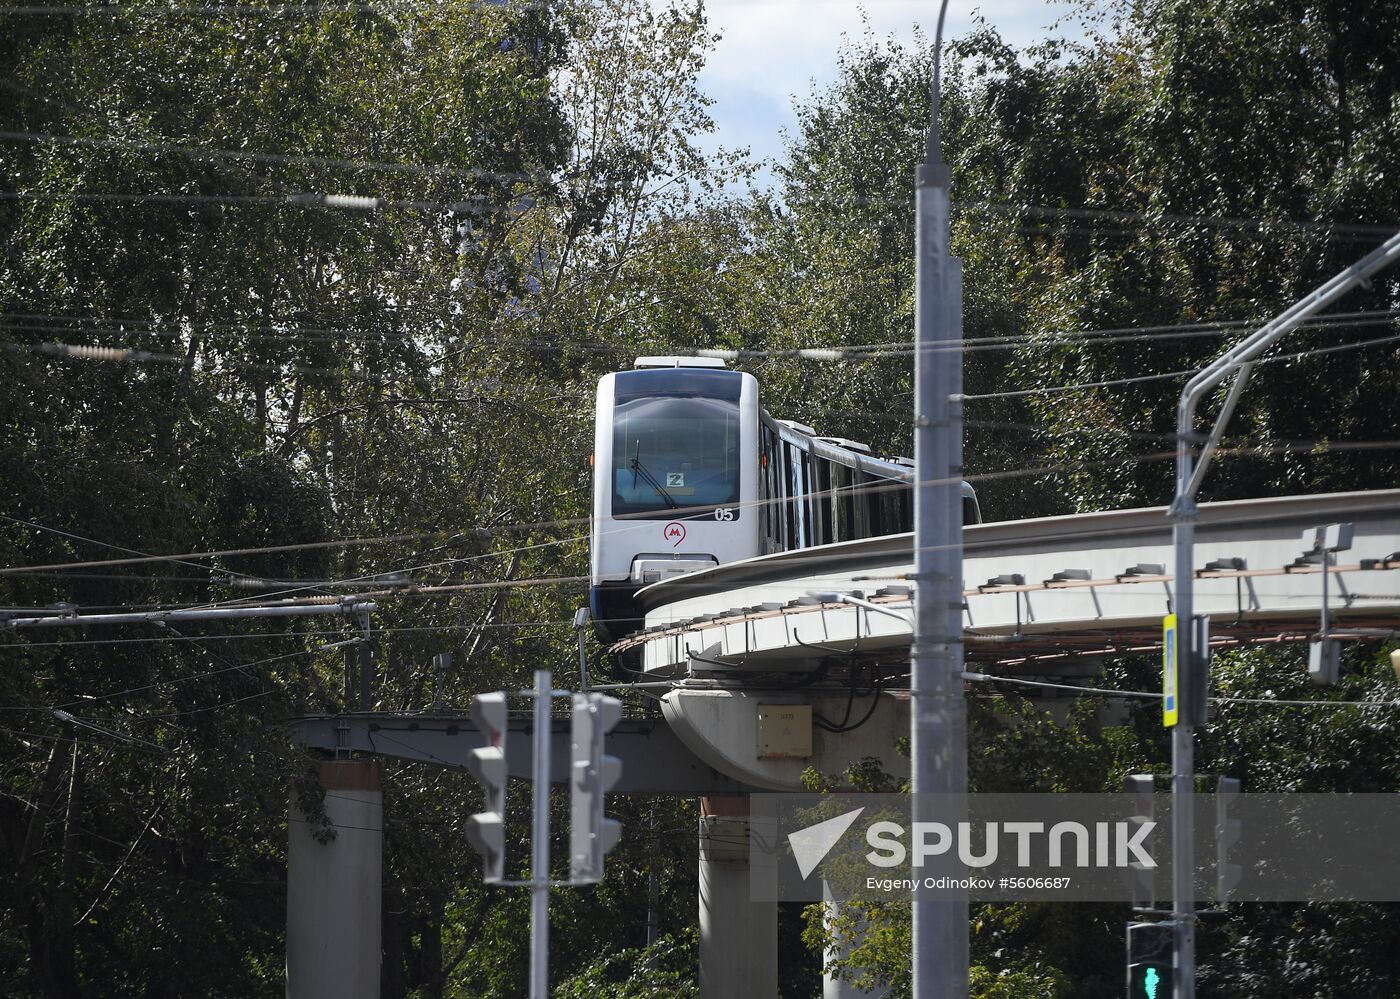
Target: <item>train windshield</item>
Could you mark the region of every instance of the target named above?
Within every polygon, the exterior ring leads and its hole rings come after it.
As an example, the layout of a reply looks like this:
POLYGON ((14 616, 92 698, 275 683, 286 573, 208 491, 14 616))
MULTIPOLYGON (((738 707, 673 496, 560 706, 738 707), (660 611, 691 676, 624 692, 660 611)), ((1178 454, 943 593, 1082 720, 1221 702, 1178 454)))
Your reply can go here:
POLYGON ((720 398, 643 396, 619 399, 614 412, 613 468, 613 515, 667 516, 682 508, 711 508, 738 503, 740 494, 740 422, 738 401, 720 398))

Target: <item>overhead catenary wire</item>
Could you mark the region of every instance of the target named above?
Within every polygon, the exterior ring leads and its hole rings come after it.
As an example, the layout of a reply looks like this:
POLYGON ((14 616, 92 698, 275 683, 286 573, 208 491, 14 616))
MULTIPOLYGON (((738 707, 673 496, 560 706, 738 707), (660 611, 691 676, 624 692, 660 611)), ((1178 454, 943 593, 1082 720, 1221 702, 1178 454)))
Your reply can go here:
POLYGON ((551 183, 559 178, 546 173, 496 171, 480 168, 307 155, 278 152, 213 148, 189 144, 146 140, 75 136, 41 132, 0 131, 0 141, 172 154, 199 160, 228 161, 297 166, 321 166, 379 173, 397 173, 422 176, 485 179, 517 183, 534 182, 551 183))
MULTIPOLYGON (((344 633, 335 631, 269 632, 185 636, 156 636, 137 638, 81 639, 35 642, 8 643, 0 644, 0 649, 27 649, 60 646, 94 646, 240 640, 275 641, 331 636, 344 638, 344 633)), ((542 620, 519 622, 494 622, 482 624, 372 627, 371 634, 459 632, 490 629, 509 630, 574 628, 573 620, 542 620)))
MULTIPOLYGON (((982 683, 1003 683, 1036 688, 1062 690, 1084 695, 1097 695, 1146 700, 1162 700, 1165 695, 1159 692, 1129 690, 1060 683, 976 672, 964 672, 961 677, 969 682, 982 683)), ((1220 695, 1208 697, 1209 702, 1222 705, 1233 704, 1319 708, 1362 708, 1373 707, 1400 708, 1400 699, 1377 701, 1281 699, 1275 698, 1255 698, 1220 695)))
MULTIPOLYGON (((1284 232, 1310 234, 1337 234, 1362 237, 1387 237, 1400 231, 1400 224, 1288 219, 1270 219, 1160 211, 1042 205, 1009 201, 975 200, 949 200, 950 208, 968 214, 1026 215, 1039 218, 1089 220, 1123 223, 1146 222, 1164 226, 1182 226, 1197 225, 1220 229, 1238 229, 1259 232, 1284 232)), ((858 195, 839 192, 819 196, 803 195, 787 202, 788 206, 825 205, 885 205, 913 209, 914 201, 912 190, 908 195, 858 195)))
POLYGON ((462 214, 481 214, 485 209, 469 198, 455 201, 387 198, 383 196, 336 192, 300 192, 285 194, 185 194, 154 192, 63 192, 31 191, 0 191, 0 200, 46 202, 50 201, 88 203, 238 207, 291 207, 305 209, 344 210, 374 212, 391 209, 462 214))
MULTIPOLYGON (((0 313, 5 329, 36 332, 155 336, 175 338, 193 335, 205 338, 222 336, 292 342, 335 342, 350 337, 383 338, 391 332, 416 336, 424 320, 449 324, 460 316, 431 313, 405 313, 397 309, 382 316, 386 320, 405 324, 401 329, 387 330, 325 325, 306 326, 291 318, 283 321, 207 321, 190 317, 168 317, 165 322, 188 323, 188 329, 161 328, 151 317, 22 313, 0 313), (279 332, 260 334, 250 330, 274 330, 279 332)), ((932 353, 1051 347, 1091 340, 1094 344, 1168 341, 1220 336, 1232 330, 1257 326, 1262 319, 1223 320, 1089 329, 1031 329, 1023 333, 965 337, 953 345, 938 345, 928 349, 932 353)), ((800 357, 805 351, 814 359, 832 359, 831 354, 860 360, 863 355, 903 355, 914 353, 912 340, 846 345, 819 345, 758 349, 709 348, 696 345, 644 343, 632 345, 556 339, 493 337, 491 342, 531 348, 545 348, 626 355, 644 351, 712 356, 730 360, 800 357)), ((1383 324, 1400 318, 1400 308, 1332 313, 1311 318, 1303 325, 1307 328, 1341 328, 1383 324)), ((365 317, 347 317, 347 322, 362 322, 365 317)))
MULTIPOLYGON (((387 572, 409 572, 490 558, 506 557, 513 554, 588 540, 588 534, 457 558, 444 559, 409 567, 377 568, 373 571, 339 580, 319 581, 311 587, 290 587, 285 590, 187 606, 192 608, 234 605, 300 592, 304 589, 372 579, 387 572)), ((1042 475, 1131 462, 1160 461, 1174 458, 1175 451, 1161 451, 1121 458, 1066 462, 998 472, 971 473, 962 477, 969 482, 997 481, 1012 478, 1042 475)), ((1318 441, 1260 447, 1225 448, 1222 453, 1246 456, 1287 454, 1316 455, 1354 448, 1358 450, 1400 449, 1400 442, 1324 442, 1318 441)), ((579 517, 521 525, 531 530, 587 524, 591 518, 579 517)), ((21 573, 31 570, 92 566, 97 563, 81 562, 54 565, 0 569, 0 573, 21 573)), ((643 520, 615 529, 613 533, 653 529, 656 521, 643 520)), ((541 577, 537 582, 546 585, 579 581, 582 576, 541 577)), ((496 587, 513 581, 481 581, 464 585, 483 589, 496 587)), ((238 549, 241 554, 286 550, 286 546, 271 546, 267 548, 238 549)), ((779 503, 783 500, 769 498, 738 505, 748 507, 779 503)), ((197 557, 211 553, 186 552, 185 557, 197 557)), ((825 490, 812 495, 827 495, 838 490, 825 490)), ((887 488, 902 488, 903 482, 890 484, 887 488)), ((351 539, 356 543, 381 539, 351 539)), ((504 532, 510 529, 507 525, 495 529, 504 532)), ((394 591, 384 591, 383 597, 392 596, 394 591)))
POLYGON ((85 543, 124 552, 144 560, 171 562, 198 569, 208 568, 177 557, 165 556, 155 556, 123 546, 101 541, 38 523, 0 514, 0 520, 50 533, 85 543))
POLYGON ((342 14, 377 15, 396 13, 434 13, 455 12, 464 8, 489 9, 547 9, 547 0, 458 0, 454 4, 435 3, 430 0, 377 0, 373 3, 335 4, 297 4, 273 3, 268 5, 199 3, 186 5, 114 4, 68 5, 18 5, 0 8, 0 17, 87 17, 100 18, 139 17, 166 18, 193 17, 321 17, 342 14))
MULTIPOLYGON (((164 363, 185 366, 191 364, 189 356, 106 346, 47 342, 26 345, 9 342, 0 345, 9 350, 31 350, 37 353, 69 358, 124 363, 164 363)), ((962 402, 1035 396, 1176 379, 1194 373, 1194 368, 1081 383, 1020 389, 1007 389, 992 393, 960 394, 957 398, 962 402)), ((343 370, 251 362, 227 361, 220 364, 222 368, 259 370, 282 374, 296 373, 343 378, 383 381, 383 375, 343 370)), ((1323 347, 1317 347, 1261 359, 1258 364, 1274 363, 1354 350, 1400 341, 1400 333, 1388 336, 1323 347)), ((801 348, 802 357, 816 360, 842 360, 844 355, 836 348, 801 348)), ((719 350, 699 350, 700 356, 720 356, 730 352, 719 350)), ((497 398, 494 402, 511 401, 497 398)))
MULTIPOLYGON (((1073 384, 1020 389, 1009 389, 992 393, 958 395, 957 399, 964 402, 1065 393, 1095 388, 1117 387, 1132 384, 1175 379, 1195 374, 1198 369, 1186 369, 1175 371, 1073 384)), ((1271 356, 1254 361, 1256 365, 1296 360, 1376 346, 1400 341, 1400 333, 1389 336, 1325 347, 1310 348, 1295 352, 1271 356)))
MULTIPOLYGON (((164 192, 27 191, 0 191, 0 200, 65 201, 107 203, 210 205, 255 207, 276 205, 309 208, 345 208, 374 211, 395 208, 422 211, 456 211, 472 213, 480 209, 470 201, 446 201, 391 198, 373 194, 350 194, 306 192, 274 195, 212 194, 179 194, 164 192)), ((1045 217, 1104 218, 1149 222, 1159 225, 1203 225, 1224 228, 1233 228, 1262 233, 1279 230, 1307 233, 1335 233, 1355 240, 1396 234, 1400 226, 1353 223, 1333 223, 1286 220, 1277 221, 1202 215, 1157 214, 1151 212, 1064 208, 991 202, 954 202, 952 207, 1005 214, 1026 213, 1045 217)), ((853 203, 864 199, 850 198, 853 203)))

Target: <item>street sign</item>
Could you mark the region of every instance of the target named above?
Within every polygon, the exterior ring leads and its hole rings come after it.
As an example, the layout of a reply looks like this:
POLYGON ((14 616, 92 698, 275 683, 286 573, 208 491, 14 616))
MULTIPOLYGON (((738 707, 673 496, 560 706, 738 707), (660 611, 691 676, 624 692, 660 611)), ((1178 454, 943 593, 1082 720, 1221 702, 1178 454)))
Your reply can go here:
POLYGON ((1163 726, 1169 728, 1178 724, 1180 711, 1180 671, 1178 667, 1177 628, 1177 615, 1168 613, 1163 620, 1163 726))

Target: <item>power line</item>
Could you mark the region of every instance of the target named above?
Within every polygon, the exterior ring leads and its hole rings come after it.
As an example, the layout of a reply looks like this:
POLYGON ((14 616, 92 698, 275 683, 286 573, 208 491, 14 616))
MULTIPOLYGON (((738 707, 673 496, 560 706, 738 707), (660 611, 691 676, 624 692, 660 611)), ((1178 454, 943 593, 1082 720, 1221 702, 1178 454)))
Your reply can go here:
MULTIPOLYGON (((1215 322, 1082 330, 1064 330, 965 338, 952 346, 942 345, 929 349, 930 353, 958 352, 968 354, 997 350, 1037 348, 1086 343, 1094 346, 1123 343, 1160 342, 1222 336, 1230 329, 1258 326, 1260 320, 1232 320, 1215 322)), ((536 349, 571 350, 622 355, 649 350, 735 360, 781 358, 820 360, 871 360, 886 356, 907 356, 916 353, 910 340, 873 344, 757 349, 704 348, 692 345, 660 344, 626 345, 538 338, 492 338, 492 343, 536 349)), ((210 331, 204 323, 196 330, 169 330, 134 321, 130 330, 122 326, 125 320, 113 319, 114 328, 60 326, 55 323, 35 324, 8 323, 2 328, 26 332, 146 335, 171 338, 224 336, 279 342, 335 343, 359 337, 381 339, 391 334, 387 331, 286 326, 281 333, 263 334, 243 332, 240 323, 212 324, 234 328, 225 333, 210 331)), ((1348 328, 1386 324, 1400 318, 1400 308, 1335 314, 1313 318, 1304 325, 1311 329, 1348 328)), ((81 317, 34 317, 83 322, 96 321, 81 317)), ((249 328, 276 328, 276 324, 247 324, 249 328)))
MULTIPOLYGON (((216 670, 165 680, 95 696, 84 696, 76 700, 57 705, 58 708, 82 707, 111 700, 119 697, 205 679, 233 671, 245 671, 255 667, 302 656, 312 655, 327 650, 324 648, 308 649, 244 663, 231 665, 216 670)), ((192 640, 198 640, 201 636, 197 636, 192 640)))
POLYGON ((161 141, 145 141, 84 137, 37 132, 0 131, 0 141, 126 150, 171 154, 206 160, 227 160, 281 165, 337 167, 372 172, 524 182, 539 181, 549 183, 554 180, 549 174, 539 173, 497 171, 480 168, 316 156, 275 152, 221 149, 161 141))
MULTIPOLYGON (((590 576, 575 575, 517 579, 473 581, 439 584, 412 584, 340 597, 321 597, 301 601, 279 601, 268 607, 244 605, 240 601, 262 599, 261 594, 238 598, 240 603, 188 606, 176 604, 147 605, 121 604, 77 607, 61 612, 52 607, 0 607, 0 624, 21 628, 6 619, 41 617, 44 622, 53 621, 53 627, 150 623, 165 627, 189 619, 180 616, 190 610, 255 610, 267 612, 285 611, 281 614, 268 613, 264 616, 299 616, 295 611, 305 611, 309 614, 347 613, 357 607, 372 611, 376 605, 363 601, 377 601, 388 598, 433 598, 450 597, 469 592, 574 586, 589 582, 590 576), (88 619, 107 618, 112 615, 92 613, 100 610, 142 615, 139 619, 119 621, 88 619)), ((258 614, 230 615, 230 619, 263 616, 258 614)), ((346 585, 332 581, 316 584, 323 586, 346 585)), ((37 625, 27 621, 22 627, 31 628, 37 625)))
POLYGON ((129 16, 135 17, 242 16, 281 18, 308 15, 313 17, 341 14, 375 15, 393 13, 416 13, 424 16, 439 13, 452 13, 468 7, 480 9, 499 8, 528 9, 548 9, 546 0, 460 0, 456 3, 406 2, 383 0, 384 2, 352 4, 275 4, 264 6, 241 4, 208 4, 155 6, 129 4, 59 5, 35 5, 0 7, 0 16, 22 17, 71 16, 115 18, 129 16))
MULTIPOLYGON (((398 595, 447 596, 458 590, 507 588, 526 585, 537 586, 573 585, 583 581, 588 577, 576 576, 557 576, 515 581, 509 580, 421 587, 422 593, 389 590, 375 595, 376 599, 387 599, 398 595)), ((1223 453, 1260 454, 1295 453, 1314 454, 1324 451, 1400 449, 1400 441, 1324 443, 1321 449, 1313 444, 1225 449, 1223 453)), ((968 480, 1000 479, 1047 472, 1063 472, 1070 466, 1077 467, 1168 459, 1174 457, 1174 452, 1167 451, 1154 454, 1139 455, 1128 459, 1107 459, 1091 462, 1080 462, 966 476, 968 480)), ((520 551, 532 550, 584 539, 578 537, 478 555, 471 558, 502 557, 520 551)), ((216 601, 194 607, 235 606, 281 594, 298 592, 296 587, 278 593, 245 597, 227 601, 216 601)), ((1064 540, 1096 534, 1064 530, 1055 535, 1057 539, 1064 540)), ((651 528, 656 525, 652 522, 643 522, 634 527, 618 528, 619 531, 651 528)), ((470 630, 471 625, 441 626, 433 630, 470 630)), ((808 560, 822 562, 830 556, 805 556, 808 560)), ((756 500, 752 505, 777 503, 782 500, 756 500)), ((974 551, 978 546, 978 542, 966 542, 964 547, 974 551)), ((260 635, 210 636, 255 638, 270 636, 260 635)), ((32 645, 83 643, 28 643, 32 645)), ((414 629, 375 629, 381 631, 408 630, 414 629)), ((805 557, 799 556, 793 563, 799 562, 805 557)), ((529 627, 528 623, 516 626, 529 627)))
POLYGON ((1147 221, 1160 224, 1181 225, 1203 225, 1212 227, 1253 229, 1261 232, 1273 229, 1312 233, 1319 232, 1388 237, 1400 230, 1400 225, 1305 220, 1259 219, 1199 214, 1032 205, 1021 205, 1005 202, 975 202, 953 201, 952 206, 963 210, 1008 215, 1027 215, 1050 218, 1097 219, 1119 222, 1147 221))
MULTIPOLYGON (((210 204, 231 206, 288 205, 311 207, 369 210, 396 208, 433 211, 450 211, 462 214, 480 213, 480 207, 468 201, 450 202, 387 198, 382 196, 306 193, 284 195, 180 194, 124 192, 86 192, 0 191, 0 199, 18 200, 100 202, 150 204, 210 204)), ((1047 217, 1100 218, 1143 221, 1157 224, 1176 225, 1198 224, 1222 228, 1239 228, 1264 233, 1274 230, 1308 233, 1331 233, 1340 238, 1356 239, 1394 235, 1400 226, 1296 221, 1275 221, 1202 215, 1183 215, 995 203, 955 203, 957 207, 1003 214, 1023 213, 1047 217)), ((840 200, 859 204, 869 199, 849 198, 840 200)))
MULTIPOLYGON (((958 395, 958 401, 974 401, 1066 393, 1085 389, 1115 387, 1132 384, 1180 378, 1195 374, 1198 368, 1067 385, 1047 386, 1028 389, 1010 389, 991 393, 958 395)), ((1353 350, 1400 341, 1400 334, 1326 347, 1315 348, 1263 358, 1254 363, 1265 364, 1300 359, 1353 350)))
MULTIPOLYGON (((1251 230, 1262 233, 1274 231, 1311 234, 1336 234, 1349 236, 1388 237, 1400 230, 1400 225, 1351 222, 1330 222, 1314 220, 1266 219, 1144 210, 1081 208, 1000 201, 974 201, 952 200, 949 207, 969 214, 982 213, 1009 216, 1027 215, 1038 218, 1100 220, 1124 223, 1143 222, 1166 226, 1199 225, 1215 228, 1251 230)), ((820 196, 806 196, 790 201, 788 205, 887 205, 912 209, 914 200, 912 191, 906 196, 833 194, 820 196)))
MULTIPOLYGON (((159 363, 185 366, 191 363, 189 357, 127 348, 49 342, 29 345, 7 342, 0 345, 7 350, 29 350, 35 353, 62 358, 88 360, 112 363, 159 363)), ((995 393, 959 395, 959 401, 974 401, 1069 392, 1090 388, 1112 387, 1184 377, 1196 371, 1190 369, 1087 383, 1000 391, 995 393)), ((214 373, 220 370, 254 370, 280 375, 295 374, 379 382, 382 376, 368 372, 255 362, 221 361, 217 368, 206 368, 202 363, 197 366, 198 371, 214 373)), ((841 351, 829 349, 804 350, 801 356, 819 360, 842 360, 841 351)), ((1265 359, 1259 363, 1308 356, 1325 351, 1320 349, 1265 359)), ((1400 337, 1389 337, 1331 349, 1351 349, 1394 340, 1400 337)), ((701 355, 725 353, 718 351, 700 351, 701 355)))
MULTIPOLYGON (((9 341, 0 343, 0 348, 14 352, 28 352, 65 359, 89 360, 107 363, 152 363, 184 366, 190 365, 193 370, 212 375, 234 370, 257 371, 282 376, 294 374, 331 378, 343 381, 360 381, 378 385, 393 384, 405 375, 390 375, 364 370, 323 368, 303 365, 241 361, 224 359, 212 364, 202 360, 191 361, 187 356, 116 347, 47 342, 35 344, 24 344, 9 341)), ((460 402, 479 401, 510 405, 517 402, 509 396, 484 394, 476 397, 462 398, 460 402)), ((437 364, 440 358, 425 356, 418 358, 425 364, 437 364)), ((527 401, 518 404, 529 406, 527 401)), ((570 398, 562 395, 558 399, 570 398)))
POLYGON ((337 193, 305 192, 281 195, 266 195, 78 192, 0 191, 0 200, 48 202, 113 203, 146 205, 209 205, 225 207, 254 207, 277 206, 316 209, 376 212, 392 208, 431 212, 449 212, 455 215, 481 215, 486 209, 471 200, 446 201, 401 199, 392 199, 380 196, 337 193))
MULTIPOLYGON (((392 334, 413 334, 409 329, 382 330, 299 325, 293 322, 204 322, 181 316, 178 320, 192 324, 193 329, 163 329, 139 317, 72 316, 44 314, 7 313, 1 319, 37 320, 29 323, 6 322, 6 329, 32 332, 147 335, 175 338, 193 335, 203 338, 220 335, 285 342, 336 342, 348 338, 382 338, 392 334), (246 331, 268 328, 279 332, 264 335, 246 331), (85 324, 107 323, 104 329, 85 324)), ((1053 330, 963 338, 954 345, 933 347, 932 354, 962 349, 964 354, 995 349, 1052 346, 1091 340, 1093 344, 1141 342, 1219 336, 1232 329, 1256 327, 1264 320, 1247 319, 1079 330, 1053 330)), ((801 357, 809 353, 824 361, 832 355, 889 354, 903 355, 915 353, 913 341, 893 341, 866 344, 759 349, 704 348, 696 345, 643 343, 634 345, 540 338, 492 338, 492 343, 616 354, 627 354, 646 350, 717 357, 728 360, 801 357)), ((1338 313, 1308 319, 1305 326, 1320 328, 1377 325, 1400 318, 1400 308, 1338 313)), ((413 316, 449 323, 458 316, 396 311, 392 317, 413 316)))
MULTIPOLYGON (((175 556, 147 556, 139 558, 0 568, 0 574, 14 575, 55 569, 96 567, 171 559, 239 555, 437 538, 446 543, 469 536, 462 532, 444 537, 443 532, 421 532, 409 534, 279 546, 270 546, 202 552, 185 552, 175 556)), ((206 607, 243 603, 292 594, 304 589, 371 580, 388 572, 411 572, 511 555, 590 539, 591 535, 576 535, 561 539, 424 563, 413 567, 379 568, 358 576, 318 581, 312 585, 189 606, 206 607)), ((1016 469, 967 474, 962 478, 973 483, 1066 472, 1101 466, 1174 459, 1174 449, 1116 458, 1066 462, 1016 469)), ((1240 456, 1290 454, 1320 454, 1355 450, 1364 451, 1400 448, 1400 441, 1304 441, 1260 446, 1250 445, 1223 449, 1221 453, 1240 456)), ((576 517, 478 529, 477 537, 589 524, 592 517, 576 517)), ((604 533, 623 533, 654 528, 656 522, 640 520, 604 533)), ((779 497, 748 501, 734 506, 752 508, 786 502, 779 497)), ((582 577, 544 577, 540 583, 571 582, 582 577)), ((512 581, 484 581, 467 584, 483 588, 508 584, 512 581)), ((810 494, 814 496, 830 495, 835 489, 810 494)), ((890 487, 903 488, 902 481, 890 487)))
MULTIPOLYGON (((194 636, 165 636, 144 638, 86 639, 0 644, 2 649, 21 649, 46 647, 139 644, 233 640, 257 640, 270 641, 313 637, 334 636, 344 638, 345 632, 329 631, 305 631, 303 632, 247 633, 194 636)), ((573 620, 500 622, 479 625, 467 624, 403 627, 372 627, 371 634, 458 632, 489 629, 510 630, 533 628, 574 628, 573 620)))
MULTIPOLYGON (((961 677, 970 682, 1006 683, 1037 688, 1061 690, 1082 694, 1093 694, 1133 699, 1160 700, 1166 695, 1158 692, 1125 690, 1058 683, 997 675, 969 672, 964 672, 961 677)), ((1375 707, 1400 708, 1400 700, 1368 701, 1300 700, 1295 699, 1253 698, 1230 696, 1212 696, 1207 699, 1214 704, 1243 704, 1261 706, 1284 706, 1340 708, 1356 708, 1375 707)))
MULTIPOLYGON (((6 521, 82 542, 127 553, 138 557, 144 561, 166 561, 202 570, 208 569, 207 567, 175 557, 165 556, 155 556, 133 549, 93 539, 37 523, 0 514, 0 520, 6 521)), ((229 573, 233 575, 243 575, 238 573, 229 573)))

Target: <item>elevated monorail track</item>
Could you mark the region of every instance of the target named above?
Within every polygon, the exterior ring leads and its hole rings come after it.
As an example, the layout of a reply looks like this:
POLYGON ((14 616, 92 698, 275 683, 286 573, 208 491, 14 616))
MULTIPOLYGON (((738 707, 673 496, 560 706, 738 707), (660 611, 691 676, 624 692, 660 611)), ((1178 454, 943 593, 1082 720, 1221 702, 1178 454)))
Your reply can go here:
MULTIPOLYGON (((912 535, 906 534, 766 555, 660 582, 639 591, 646 627, 611 646, 616 652, 640 649, 645 670, 661 675, 717 675, 732 671, 806 670, 834 657, 902 658, 911 640, 907 617, 913 582, 912 535), (839 594, 853 595, 884 609, 884 613, 831 598, 839 594)), ((964 529, 964 636, 969 660, 1054 672, 1078 657, 1149 650, 1159 646, 1162 615, 1170 611, 1171 526, 1163 507, 973 525, 964 529)), ((1400 490, 1202 503, 1198 520, 1197 610, 1210 616, 1214 646, 1305 641, 1320 630, 1324 579, 1329 590, 1330 634, 1339 639, 1384 637, 1400 624, 1400 490), (1352 524, 1352 545, 1325 562, 1311 538, 1318 527, 1333 523, 1352 524)))

